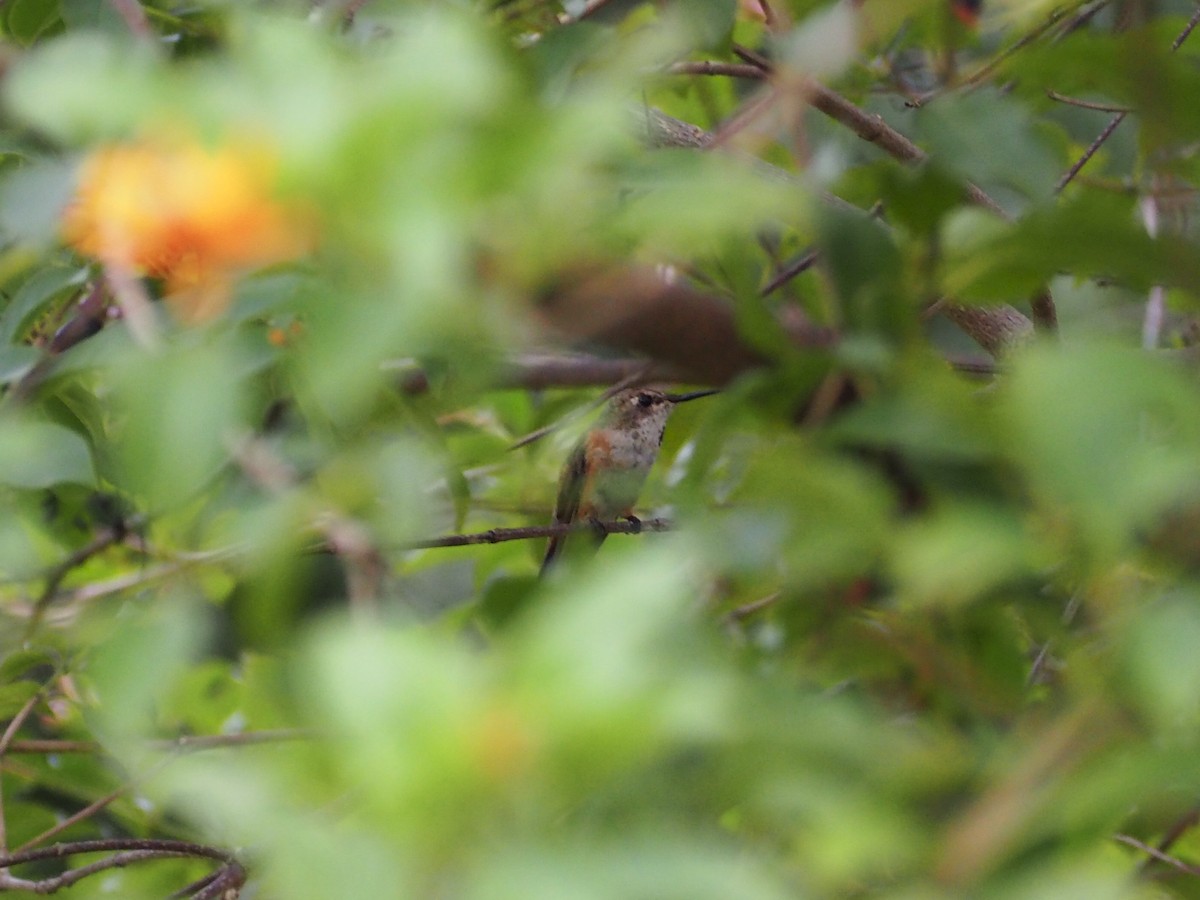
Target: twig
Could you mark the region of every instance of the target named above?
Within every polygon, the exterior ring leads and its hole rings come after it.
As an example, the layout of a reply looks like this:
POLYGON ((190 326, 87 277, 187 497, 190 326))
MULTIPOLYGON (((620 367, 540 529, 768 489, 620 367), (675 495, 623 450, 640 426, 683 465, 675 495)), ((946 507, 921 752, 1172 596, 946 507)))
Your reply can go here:
POLYGON ((782 268, 761 290, 761 296, 768 296, 788 282, 813 266, 819 257, 819 252, 815 249, 810 249, 782 268))
MULTIPOLYGON (((808 87, 809 102, 818 110, 849 128, 862 139, 877 146, 898 160, 910 163, 925 162, 927 154, 908 138, 886 124, 880 116, 869 114, 836 92, 817 82, 810 81, 808 87)), ((1011 218, 994 199, 974 183, 967 181, 966 192, 970 200, 1006 220, 1011 218)))
MULTIPOLYGON (((1165 833, 1157 845, 1157 849, 1160 853, 1164 853, 1186 832, 1200 823, 1200 807, 1194 807, 1177 820, 1165 833)), ((1144 873, 1150 866, 1154 860, 1154 856, 1148 856, 1142 863, 1138 870, 1144 873)))
POLYGON ((1171 46, 1172 52, 1177 51, 1188 38, 1200 23, 1200 6, 1194 12, 1182 32, 1176 37, 1171 46))
MULTIPOLYGON (((7 753, 18 731, 43 697, 44 686, 31 695, 8 724, 0 738, 0 760, 7 753)), ((8 846, 6 818, 2 788, 2 779, 0 779, 0 852, 7 852, 8 846)))
POLYGON ((167 856, 204 858, 225 862, 234 861, 231 852, 188 841, 169 839, 119 838, 106 838, 62 843, 42 848, 36 848, 0 856, 0 868, 6 869, 16 865, 43 860, 60 859, 73 855, 106 852, 149 852, 167 856))
MULTIPOLYGON (((230 734, 204 735, 187 735, 176 738, 151 740, 146 745, 151 750, 181 753, 215 749, 312 739, 316 736, 314 732, 304 729, 274 729, 230 734)), ((7 748, 7 754, 38 754, 93 753, 103 751, 102 745, 94 741, 47 739, 13 740, 7 748)))
POLYGON ((117 853, 112 856, 64 872, 59 875, 34 881, 22 881, 22 889, 37 894, 50 894, 69 887, 90 876, 114 868, 120 868, 134 863, 153 859, 178 858, 180 854, 159 852, 152 850, 136 850, 117 853))
MULTIPOLYGON (((619 329, 600 304, 614 296, 631 297, 629 286, 609 284, 617 278, 597 278, 594 283, 549 297, 543 308, 550 308, 556 328, 576 337, 640 351, 654 357, 675 360, 696 379, 712 378, 712 383, 725 383, 745 368, 763 364, 760 353, 742 352, 736 360, 719 359, 737 339, 731 318, 728 327, 722 325, 721 344, 705 348, 704 354, 680 354, 677 345, 688 343, 689 332, 673 333, 671 342, 656 341, 652 347, 645 340, 653 332, 643 326, 645 315, 627 316, 619 329), (579 328, 579 321, 597 320, 593 327, 579 328)), ((950 302, 938 305, 944 311, 967 309, 953 321, 984 347, 1005 349, 1020 342, 1032 331, 1032 321, 1011 306, 965 309, 950 302)), ((919 162, 925 159, 924 151, 882 122, 825 88, 818 92, 829 115, 852 122, 855 130, 880 142, 880 146, 907 162, 919 162)), ((708 132, 649 107, 642 111, 650 145, 707 149, 714 143, 708 132)), ((788 335, 800 347, 828 347, 836 343, 837 335, 831 329, 808 328, 804 333, 788 335)), ((644 291, 638 303, 648 307, 656 304, 658 318, 666 317, 669 295, 685 293, 680 286, 644 291)), ((770 178, 791 179, 789 174, 751 156, 751 164, 770 178)), ((990 209, 1004 215, 993 200, 976 187, 967 194, 990 209)), ((703 306, 696 302, 702 298, 688 296, 688 313, 694 320, 703 306)), ((827 200, 865 216, 867 212, 830 195, 827 200)), ((726 314, 726 304, 711 304, 713 316, 726 314)))
POLYGON ((593 522, 589 520, 579 522, 515 528, 499 528, 477 533, 450 535, 438 538, 409 542, 400 545, 398 549, 411 550, 445 548, 562 536, 577 531, 602 532, 606 534, 635 534, 643 532, 665 532, 671 530, 672 524, 668 519, 656 518, 638 522, 624 521, 593 522))
POLYGON ((1113 113, 1129 113, 1129 108, 1083 100, 1065 95, 1053 90, 1047 90, 1047 95, 1049 99, 1069 105, 1090 110, 1113 113))
POLYGON ((675 63, 667 67, 666 72, 673 75, 703 75, 722 76, 760 80, 769 77, 769 72, 757 65, 719 62, 715 61, 690 61, 675 63))
POLYGON ((168 895, 167 900, 183 900, 183 898, 201 896, 200 892, 204 891, 216 881, 224 869, 222 867, 211 872, 203 877, 168 895))
POLYGON ((126 794, 135 787, 135 781, 130 781, 96 800, 72 814, 60 820, 42 832, 31 838, 17 848, 16 853, 38 846, 79 822, 86 820, 113 802, 126 794))
POLYGON ((1099 0, 1093 6, 1078 13, 1060 29, 1054 40, 1058 42, 1085 25, 1105 7, 1110 4, 1112 0, 1099 0))
POLYGON ((730 46, 733 53, 745 62, 757 67, 765 72, 769 72, 771 65, 770 60, 758 52, 744 46, 735 42, 730 46))
MULTIPOLYGON (((1079 0, 1072 9, 1063 7, 1052 9, 1044 21, 1020 38, 1009 47, 1001 51, 979 69, 964 78, 958 86, 963 87, 976 85, 983 81, 1012 56, 1041 37, 1056 26, 1070 11, 1086 4, 1087 0, 1079 0)), ((922 97, 920 103, 927 102, 930 96, 922 97)))
MULTIPOLYGON (((113 856, 66 871, 56 876, 34 881, 12 878, 5 870, 0 888, 19 888, 35 894, 49 894, 70 886, 89 876, 108 870, 151 859, 180 858, 199 858, 217 860, 223 864, 222 869, 236 869, 242 882, 226 883, 224 890, 244 882, 244 871, 229 852, 186 841, 151 839, 104 839, 98 840, 71 842, 4 855, 0 860, 0 869, 6 870, 16 865, 48 859, 58 859, 79 854, 111 852, 113 856)), ((214 899, 220 894, 206 894, 214 899)))
POLYGON ((604 393, 585 407, 555 421, 544 427, 522 437, 508 447, 508 451, 513 451, 537 441, 562 427, 565 422, 576 418, 586 412, 596 408, 606 402, 618 392, 627 388, 646 383, 649 367, 646 363, 641 368, 632 372, 616 384, 610 385, 604 393))
POLYGON ((1116 129, 1124 120, 1129 113, 1121 112, 1114 116, 1082 155, 1059 180, 1055 189, 1055 194, 1060 193, 1078 174, 1109 138, 1116 129))
POLYGON ((723 618, 727 624, 738 623, 763 610, 775 604, 782 596, 782 592, 775 592, 759 599, 747 603, 730 610, 723 618))
POLYGON ((205 879, 198 882, 186 889, 192 892, 193 900, 222 900, 231 896, 237 896, 236 891, 247 881, 247 872, 237 861, 230 861, 219 869, 207 884, 202 883, 205 879))
MULTIPOLYGON (((1129 113, 1122 111, 1114 116, 1082 155, 1060 179, 1056 187, 1056 193, 1060 193, 1078 174, 1124 120, 1129 113)), ((1200 7, 1197 8, 1185 27, 1172 43, 1171 52, 1177 51, 1200 24, 1200 7)))
POLYGON ((1114 835, 1114 840, 1145 853, 1150 857, 1158 861, 1166 864, 1182 872, 1196 876, 1200 876, 1200 867, 1191 864, 1172 856, 1129 835, 1123 834, 1114 835))
POLYGON ((54 600, 63 581, 70 572, 114 545, 124 541, 131 528, 137 528, 137 522, 124 522, 104 529, 85 545, 71 553, 47 572, 45 585, 33 606, 26 628, 26 639, 33 635, 40 624, 46 609, 54 600))
POLYGON ((228 549, 224 549, 205 554, 195 554, 180 558, 172 562, 145 568, 133 573, 83 585, 70 591, 60 591, 56 597, 65 603, 89 602, 134 588, 141 587, 156 581, 177 575, 194 566, 221 561, 233 555, 236 551, 228 549))

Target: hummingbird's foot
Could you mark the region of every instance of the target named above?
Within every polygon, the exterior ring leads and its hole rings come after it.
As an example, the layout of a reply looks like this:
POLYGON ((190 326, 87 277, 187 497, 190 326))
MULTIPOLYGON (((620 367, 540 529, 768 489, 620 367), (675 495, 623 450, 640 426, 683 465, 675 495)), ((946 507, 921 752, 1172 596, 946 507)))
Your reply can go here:
POLYGON ((633 526, 632 534, 640 534, 642 530, 642 521, 636 516, 632 514, 622 517, 633 526))

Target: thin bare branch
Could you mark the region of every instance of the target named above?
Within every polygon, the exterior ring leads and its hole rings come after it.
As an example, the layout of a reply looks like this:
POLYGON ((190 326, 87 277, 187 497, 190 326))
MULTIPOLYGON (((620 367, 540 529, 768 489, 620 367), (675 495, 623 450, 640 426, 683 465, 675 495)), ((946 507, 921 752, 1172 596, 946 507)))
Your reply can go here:
POLYGON ((5 870, 0 888, 18 888, 34 894, 50 894, 69 887, 94 874, 148 860, 174 858, 196 858, 213 859, 223 863, 217 877, 196 882, 204 891, 194 895, 216 898, 244 883, 246 873, 228 852, 185 841, 141 839, 109 839, 103 840, 72 842, 0 857, 0 868, 6 869, 22 863, 99 852, 112 852, 111 856, 67 871, 55 876, 35 881, 11 878, 5 870), (222 892, 208 893, 209 888, 219 884, 222 892), (230 873, 222 879, 220 872, 230 873))
POLYGON ((1047 95, 1049 99, 1069 105, 1090 110, 1114 113, 1127 113, 1131 110, 1125 107, 1083 100, 1065 95, 1053 90, 1047 90, 1047 95))
POLYGON ((1059 41, 1085 26, 1101 11, 1113 1, 1111 0, 1099 0, 1090 7, 1079 12, 1062 26, 1054 40, 1059 41))
POLYGON ((89 818, 135 788, 135 782, 130 781, 96 800, 72 814, 63 818, 48 828, 28 840, 16 849, 16 853, 38 846, 42 844, 76 824, 89 818))
MULTIPOLYGON (((1157 846, 1157 850, 1162 853, 1166 853, 1183 835, 1200 823, 1200 807, 1193 807, 1171 825, 1160 840, 1157 846)), ((1140 868, 1143 872, 1153 864, 1154 856, 1148 856, 1142 863, 1140 868)))
POLYGON ((45 586, 33 605, 26 629, 26 639, 33 635, 41 623, 46 609, 54 600, 64 579, 74 570, 109 548, 124 541, 132 528, 136 529, 141 519, 131 522, 124 522, 101 530, 88 543, 71 553, 47 572, 45 586))
POLYGON ((633 372, 615 384, 610 385, 603 394, 593 400, 590 404, 578 409, 548 425, 522 437, 508 447, 510 452, 533 443, 558 430, 566 423, 603 404, 620 391, 646 383, 649 366, 643 364, 642 368, 633 372))
POLYGON ((719 62, 715 61, 689 61, 672 64, 666 70, 667 74, 678 75, 702 75, 721 76, 759 80, 769 77, 769 72, 756 65, 719 62))
POLYGON ((761 291, 761 296, 767 296, 813 266, 819 258, 819 252, 815 249, 809 249, 782 268, 778 272, 761 291))
POLYGON ((782 596, 782 592, 774 592, 756 600, 746 603, 731 610, 723 617, 726 624, 736 624, 774 605, 782 596))
MULTIPOLYGON (((232 896, 237 897, 237 889, 244 885, 247 879, 247 872, 236 860, 227 863, 218 870, 210 880, 205 879, 184 890, 189 891, 194 900, 224 900, 232 896)), ((184 893, 185 898, 190 894, 184 893)))
POLYGON ((1055 189, 1055 193, 1061 193, 1087 164, 1124 120, 1129 113, 1121 112, 1114 116, 1081 156, 1059 180, 1055 189))
POLYGON ((672 524, 669 520, 656 518, 634 522, 625 520, 604 522, 583 521, 579 522, 515 528, 499 528, 477 533, 450 535, 438 538, 405 543, 398 548, 405 550, 432 549, 498 543, 517 540, 540 539, 563 535, 578 531, 601 532, 605 534, 636 534, 644 532, 663 532, 671 530, 672 524))
POLYGON ((63 843, 41 848, 36 848, 0 856, 0 868, 6 869, 16 865, 43 860, 60 859, 74 855, 107 852, 129 852, 146 851, 166 856, 203 858, 226 862, 233 861, 231 852, 188 841, 167 839, 123 838, 107 838, 63 843))
MULTIPOLYGON (((1056 187, 1056 193, 1060 193, 1078 174, 1082 170, 1125 119, 1128 113, 1123 111, 1115 115, 1080 157, 1060 179, 1056 187)), ((1177 51, 1200 24, 1200 7, 1199 5, 1184 28, 1171 44, 1171 52, 1177 51)))
POLYGON ((1191 34, 1200 24, 1200 6, 1198 6, 1189 20, 1184 29, 1171 44, 1171 51, 1177 51, 1188 38, 1191 34))
MULTIPOLYGON (((1070 13, 1085 5, 1090 0, 1079 0, 1072 6, 1057 7, 1051 10, 1045 19, 1029 32, 1023 35, 1010 46, 1002 50, 984 65, 963 79, 957 87, 975 86, 987 79, 1005 62, 1018 52, 1036 41, 1060 23, 1070 13)), ((927 102, 930 96, 923 97, 921 102, 927 102)))
MULTIPOLYGON (((0 758, 2 758, 11 745, 16 734, 28 717, 42 700, 44 687, 29 697, 9 723, 0 739, 0 758)), ((2 787, 2 779, 0 779, 0 852, 8 852, 7 824, 2 787)))
MULTIPOLYGON (((152 740, 147 742, 148 748, 156 751, 180 753, 310 739, 316 736, 313 731, 302 729, 275 729, 229 734, 207 735, 187 735, 171 739, 152 740)), ((104 749, 99 742, 50 739, 13 740, 6 751, 10 755, 27 754, 97 753, 104 749)))
POLYGON ((1116 834, 1113 839, 1118 842, 1139 850, 1154 859, 1180 871, 1195 876, 1200 876, 1200 867, 1188 863, 1168 854, 1129 835, 1123 834, 1116 834))

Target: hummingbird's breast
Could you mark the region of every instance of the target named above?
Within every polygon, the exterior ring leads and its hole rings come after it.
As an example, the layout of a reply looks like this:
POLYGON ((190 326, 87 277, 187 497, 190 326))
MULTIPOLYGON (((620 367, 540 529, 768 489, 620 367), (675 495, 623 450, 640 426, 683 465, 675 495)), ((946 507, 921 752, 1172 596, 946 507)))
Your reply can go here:
POLYGON ((589 496, 586 503, 600 518, 630 514, 658 452, 663 430, 661 426, 653 427, 653 423, 639 423, 633 427, 596 429, 589 439, 587 466, 591 475, 589 496))

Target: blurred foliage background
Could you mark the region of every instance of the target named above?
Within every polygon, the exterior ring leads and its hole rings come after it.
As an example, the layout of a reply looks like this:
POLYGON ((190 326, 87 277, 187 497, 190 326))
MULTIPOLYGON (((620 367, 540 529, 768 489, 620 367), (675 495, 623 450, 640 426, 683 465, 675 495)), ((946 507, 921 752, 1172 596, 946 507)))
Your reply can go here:
POLYGON ((1200 247, 1192 220, 1200 174, 1200 10, 1186 0, 563 0, 212 0, 8 0, 0 19, 0 891, 79 897, 315 898, 1200 898, 1200 247), (723 388, 674 414, 638 512, 670 521, 667 532, 609 538, 597 555, 537 580, 542 538, 442 547, 434 538, 548 523, 559 468, 605 387, 646 382, 723 388))

